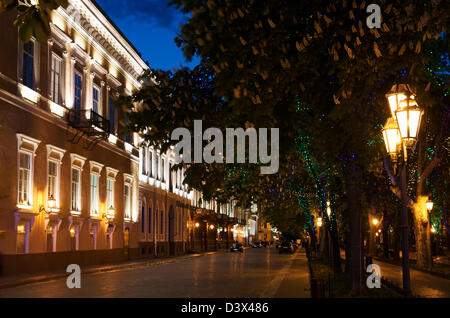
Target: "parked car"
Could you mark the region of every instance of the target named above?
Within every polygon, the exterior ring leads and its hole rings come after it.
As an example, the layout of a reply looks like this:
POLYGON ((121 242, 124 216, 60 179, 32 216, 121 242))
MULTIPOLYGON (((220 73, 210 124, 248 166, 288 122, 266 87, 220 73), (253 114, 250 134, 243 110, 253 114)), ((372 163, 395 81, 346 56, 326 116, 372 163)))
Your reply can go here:
POLYGON ((243 252, 243 249, 242 244, 238 243, 233 243, 230 249, 230 252, 243 252))
POLYGON ((295 252, 293 244, 290 242, 284 242, 278 247, 279 254, 284 253, 288 253, 293 254, 295 252))
POLYGON ((261 242, 257 241, 258 242, 254 242, 252 246, 252 248, 261 248, 262 246, 261 242))

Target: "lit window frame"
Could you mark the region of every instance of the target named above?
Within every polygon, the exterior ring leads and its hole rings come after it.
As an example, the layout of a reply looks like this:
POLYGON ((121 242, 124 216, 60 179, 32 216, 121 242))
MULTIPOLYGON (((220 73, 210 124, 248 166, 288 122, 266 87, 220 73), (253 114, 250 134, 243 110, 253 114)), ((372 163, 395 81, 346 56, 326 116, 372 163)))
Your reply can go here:
POLYGON ((90 216, 93 217, 100 217, 100 184, 101 172, 104 166, 104 165, 94 161, 90 161, 90 185, 89 189, 90 197, 89 203, 90 201, 89 208, 90 216), (93 177, 97 180, 97 184, 95 188, 94 197, 93 194, 93 177))
POLYGON ((55 208, 51 212, 60 212, 60 198, 61 176, 61 167, 63 158, 66 150, 60 148, 52 145, 47 145, 47 179, 46 177, 47 183, 47 205, 51 195, 53 195, 53 198, 56 202, 55 208), (54 193, 50 193, 49 183, 50 173, 49 169, 50 163, 56 164, 56 176, 54 193))
POLYGON ((19 209, 27 210, 31 210, 33 205, 34 176, 35 161, 36 151, 41 141, 25 135, 18 133, 16 135, 18 143, 17 146, 17 183, 16 204, 19 209), (27 202, 20 202, 19 193, 20 164, 20 153, 22 152, 31 155, 30 166, 31 171, 29 176, 29 180, 27 188, 28 192, 28 198, 27 202))
POLYGON ((83 168, 87 159, 86 158, 76 154, 72 153, 70 154, 71 158, 71 171, 70 175, 71 191, 71 200, 70 205, 71 211, 70 211, 72 215, 80 215, 82 212, 82 191, 83 178, 82 176, 83 168), (74 169, 78 170, 79 174, 78 194, 77 201, 77 207, 80 209, 76 210, 72 209, 72 169, 74 169))

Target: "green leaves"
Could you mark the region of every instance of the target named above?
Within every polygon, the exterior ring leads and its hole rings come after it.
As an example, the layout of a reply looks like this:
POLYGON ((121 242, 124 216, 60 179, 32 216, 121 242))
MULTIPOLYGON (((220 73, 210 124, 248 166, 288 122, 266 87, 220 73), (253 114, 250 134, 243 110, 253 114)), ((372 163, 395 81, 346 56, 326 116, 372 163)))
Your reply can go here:
POLYGON ((31 36, 35 36, 38 41, 45 42, 50 34, 50 17, 51 11, 56 9, 61 6, 65 9, 68 5, 68 0, 42 0, 36 1, 36 4, 30 1, 6 0, 2 0, 0 4, 0 12, 16 10, 18 14, 13 25, 19 28, 19 36, 22 42, 25 43, 31 39, 31 36))

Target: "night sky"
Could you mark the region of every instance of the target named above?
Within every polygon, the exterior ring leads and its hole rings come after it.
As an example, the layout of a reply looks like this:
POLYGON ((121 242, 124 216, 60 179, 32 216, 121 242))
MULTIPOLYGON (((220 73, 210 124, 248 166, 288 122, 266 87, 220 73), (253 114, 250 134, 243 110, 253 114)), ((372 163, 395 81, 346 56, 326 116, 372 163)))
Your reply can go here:
POLYGON ((180 63, 184 66, 193 67, 198 64, 198 58, 188 63, 185 58, 181 49, 175 44, 174 39, 179 31, 179 25, 185 21, 185 17, 172 6, 168 7, 168 0, 97 0, 98 3, 142 55, 143 60, 148 62, 149 66, 155 69, 171 70, 174 67, 180 68, 180 63))

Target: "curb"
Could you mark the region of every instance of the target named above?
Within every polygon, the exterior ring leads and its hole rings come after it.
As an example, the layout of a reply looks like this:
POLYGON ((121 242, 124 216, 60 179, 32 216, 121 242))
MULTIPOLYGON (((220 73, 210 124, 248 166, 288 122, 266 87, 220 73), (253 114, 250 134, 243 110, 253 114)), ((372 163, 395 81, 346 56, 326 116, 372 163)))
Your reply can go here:
MULTIPOLYGON (((195 254, 188 256, 175 257, 171 259, 165 259, 157 261, 152 261, 133 264, 113 265, 105 267, 89 269, 83 272, 83 274, 92 274, 106 272, 112 272, 125 269, 137 268, 141 267, 159 265, 178 262, 217 253, 218 251, 211 252, 207 252, 199 254, 195 254)), ((67 274, 60 274, 49 277, 37 278, 31 278, 18 282, 14 282, 10 283, 0 284, 0 289, 5 289, 32 284, 52 281, 67 277, 67 274)))
MULTIPOLYGON (((440 278, 450 280, 450 275, 446 275, 445 273, 439 273, 425 269, 418 268, 411 266, 410 265, 410 269, 411 269, 428 274, 440 278)), ((402 265, 392 261, 393 260, 388 260, 376 257, 373 258, 376 259, 382 262, 388 263, 388 264, 396 266, 402 266, 402 265)))

